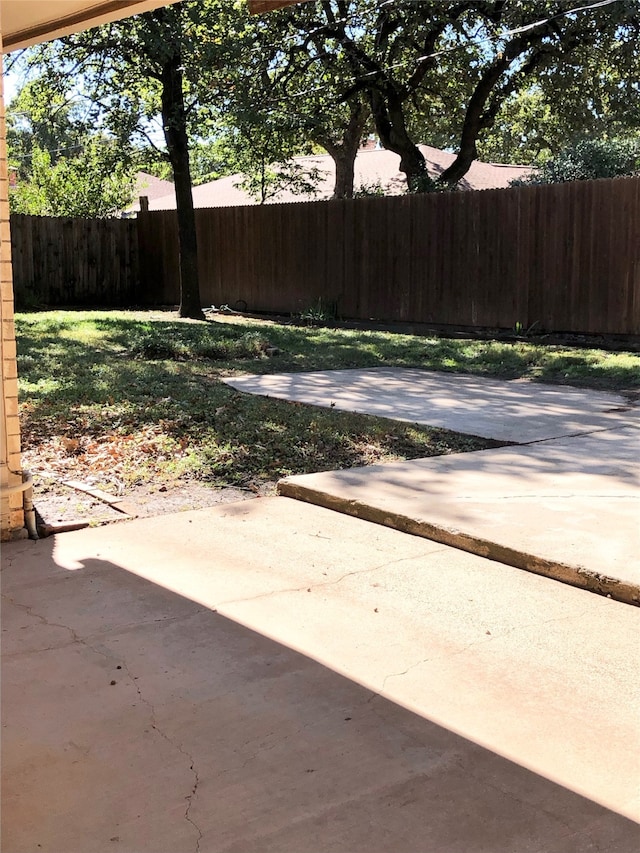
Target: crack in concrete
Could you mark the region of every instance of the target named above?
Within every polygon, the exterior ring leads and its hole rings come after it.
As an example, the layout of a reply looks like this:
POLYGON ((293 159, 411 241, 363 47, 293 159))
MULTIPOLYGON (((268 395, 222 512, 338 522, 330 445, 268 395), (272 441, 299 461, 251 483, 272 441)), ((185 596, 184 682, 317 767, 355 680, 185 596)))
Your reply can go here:
POLYGON ((382 691, 384 690, 389 679, 401 677, 407 675, 409 672, 422 664, 432 661, 433 660, 429 658, 425 658, 420 660, 406 668, 405 670, 394 673, 387 674, 384 678, 380 688, 381 694, 382 696, 382 691))
POLYGON ((406 675, 412 670, 428 662, 432 663, 441 660, 445 660, 465 654, 468 650, 475 646, 485 644, 509 635, 516 627, 500 635, 493 635, 479 639, 469 643, 461 648, 443 655, 437 655, 419 660, 409 666, 404 670, 399 672, 386 675, 383 680, 380 691, 384 690, 389 679, 401 677, 406 675))
POLYGON ((175 616, 169 616, 141 621, 134 621, 118 625, 116 629, 111 628, 107 628, 103 631, 88 635, 88 639, 97 638, 101 636, 105 633, 120 634, 125 632, 132 628, 143 627, 156 624, 165 624, 174 623, 192 618, 192 617, 213 612, 210 608, 203 607, 191 613, 175 616))
POLYGON ((200 782, 199 774, 195 766, 195 759, 183 746, 172 739, 158 725, 155 706, 143 694, 137 679, 133 674, 128 664, 123 660, 121 666, 135 688, 140 702, 148 708, 151 728, 174 749, 189 760, 189 770, 193 774, 194 780, 189 794, 185 798, 187 804, 183 817, 194 829, 197 833, 195 848, 195 853, 199 851, 203 833, 201 829, 192 817, 190 813, 200 782))
POLYGON ((337 585, 346 579, 352 576, 370 574, 396 564, 420 559, 447 550, 447 546, 440 546, 423 553, 388 561, 384 563, 370 568, 352 571, 344 574, 334 580, 310 584, 292 588, 284 588, 262 593, 252 597, 228 600, 221 602, 216 605, 218 609, 227 605, 248 603, 262 599, 283 594, 309 591, 337 585))
MULTIPOLYGON (((172 740, 157 724, 155 707, 143 695, 137 680, 133 675, 128 664, 122 658, 95 646, 90 641, 91 637, 99 638, 100 634, 95 635, 85 638, 80 637, 74 629, 62 623, 51 622, 35 611, 33 607, 18 602, 3 593, 2 597, 18 608, 25 610, 28 614, 38 619, 41 623, 50 627, 57 627, 68 631, 71 637, 70 641, 62 646, 36 650, 35 652, 52 650, 56 648, 64 648, 76 644, 81 645, 112 662, 118 662, 136 690, 139 699, 149 710, 151 728, 173 748, 188 759, 190 772, 194 774, 194 782, 190 792, 186 798, 187 804, 184 815, 185 820, 192 825, 198 834, 196 841, 195 853, 200 850, 200 844, 203 834, 200 828, 190 815, 191 809, 200 781, 193 756, 172 740)), ((174 617, 152 620, 143 624, 152 624, 156 622, 169 622, 190 617, 195 614, 188 614, 188 616, 174 617)), ((33 654, 34 650, 30 650, 21 654, 33 654)), ((207 609, 200 609, 198 613, 208 612, 207 609)))
MULTIPOLYGON (((33 606, 26 605, 19 602, 12 598, 8 595, 3 593, 1 597, 14 606, 25 611, 29 615, 37 619, 43 624, 49 627, 55 627, 60 628, 69 632, 71 638, 69 642, 63 645, 50 648, 63 648, 74 643, 78 643, 87 645, 76 633, 73 629, 66 625, 61 623, 52 622, 48 620, 40 614, 36 613, 33 606)), ((42 649, 45 651, 50 649, 42 649)))
MULTIPOLYGON (((589 837, 593 830, 603 823, 603 818, 599 817, 577 830, 572 830, 568 825, 564 824, 569 831, 567 834, 561 836, 558 840, 563 841, 575 838, 584 837, 591 845, 589 849, 594 851, 594 853, 605 853, 611 847, 603 848, 596 839, 589 837)), ((535 850, 534 853, 547 853, 548 847, 535 850)))
MULTIPOLYGON (((272 751, 285 742, 294 738, 311 727, 319 724, 316 720, 315 722, 306 723, 298 728, 293 732, 285 734, 270 744, 263 743, 276 732, 272 731, 262 737, 262 742, 256 750, 239 764, 219 770, 215 775, 215 779, 220 779, 227 774, 240 772, 246 768, 249 764, 265 753, 272 751)), ((258 738, 254 738, 247 741, 238 749, 234 750, 235 755, 258 738)))
POLYGON ((561 435, 532 440, 527 442, 518 442, 514 444, 519 447, 524 447, 572 438, 599 434, 605 432, 611 432, 622 428, 635 427, 635 423, 626 423, 630 419, 627 417, 618 422, 614 423, 610 426, 604 426, 592 428, 577 432, 562 434, 561 435))
MULTIPOLYGON (((640 500, 640 496, 636 495, 608 493, 603 494, 585 493, 566 493, 556 492, 552 494, 540 494, 534 491, 533 493, 519 494, 495 495, 490 498, 491 502, 506 501, 528 500, 535 499, 565 499, 569 498, 592 499, 615 500, 627 500, 636 501, 640 500)), ((467 502, 472 503, 477 501, 487 505, 487 498, 474 495, 456 495, 456 503, 462 503, 467 502)))
MULTIPOLYGON (((4 659, 11 659, 30 654, 63 649, 75 643, 83 645, 98 653, 115 660, 115 658, 101 651, 91 644, 90 640, 96 640, 108 633, 116 634, 113 630, 109 628, 97 633, 89 635, 83 639, 70 627, 62 623, 51 622, 41 615, 35 612, 33 606, 24 605, 4 593, 0 597, 12 605, 25 611, 30 615, 40 620, 43 625, 60 628, 69 632, 71 636, 68 642, 44 647, 28 649, 4 654, 4 659)), ((166 617, 138 622, 131 622, 117 627, 117 635, 132 628, 146 626, 158 623, 169 623, 187 619, 197 615, 214 612, 207 608, 202 608, 190 614, 173 617, 166 617)))
POLYGON ((412 670, 426 663, 431 663, 442 660, 447 660, 464 654, 473 647, 490 643, 496 640, 501 640, 510 636, 517 631, 525 630, 530 627, 547 625, 556 622, 560 622, 570 620, 581 620, 587 616, 587 611, 579 614, 570 614, 541 621, 534 621, 511 627, 498 634, 492 634, 471 642, 461 648, 446 654, 429 657, 420 660, 412 664, 402 671, 395 673, 390 673, 384 677, 380 690, 380 696, 385 688, 388 680, 392 678, 402 677, 412 670))
POLYGON ((243 771, 250 763, 254 761, 260 756, 275 749, 284 742, 292 737, 294 737, 303 731, 305 727, 302 727, 291 735, 287 735, 278 739, 269 745, 262 745, 237 768, 231 768, 237 771, 243 771))
POLYGON ((12 568, 13 563, 14 559, 13 557, 3 557, 2 562, 0 565, 0 574, 4 572, 8 569, 12 568))
MULTIPOLYGON (((529 809, 533 812, 540 812, 552 820, 556 821, 567 830, 569 830, 569 834, 561 837, 566 838, 581 834, 583 830, 573 831, 561 814, 551 811, 539 802, 531 802, 519 795, 509 788, 491 781, 485 774, 480 776, 476 773, 473 767, 468 767, 467 772, 476 779, 484 786, 490 788, 508 798, 516 803, 529 809)), ((536 853, 547 853, 548 847, 536 851, 536 853)), ((500 753, 495 753, 501 758, 500 753)))

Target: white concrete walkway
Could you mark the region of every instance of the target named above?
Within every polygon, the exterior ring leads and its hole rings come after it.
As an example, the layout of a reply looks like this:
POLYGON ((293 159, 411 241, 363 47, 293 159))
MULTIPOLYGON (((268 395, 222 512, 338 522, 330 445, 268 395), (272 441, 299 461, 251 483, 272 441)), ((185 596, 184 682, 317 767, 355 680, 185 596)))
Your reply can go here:
POLYGON ((621 395, 520 381, 504 381, 411 369, 377 368, 283 375, 242 377, 227 381, 239 390, 384 416, 517 443, 521 446, 285 478, 279 485, 279 493, 402 530, 636 604, 640 603, 640 410, 621 395))
POLYGON ((638 609, 416 537, 285 498, 270 498, 93 529, 4 546, 2 575, 3 849, 10 853, 183 853, 572 853, 590 850, 636 853, 639 842, 640 792, 638 609))
POLYGON ((445 428, 459 432, 507 442, 526 443, 626 425, 640 426, 640 408, 631 407, 622 395, 562 386, 540 384, 521 380, 507 381, 467 375, 439 373, 417 369, 391 368, 373 368, 256 376, 252 375, 229 378, 224 381, 239 391, 445 428))

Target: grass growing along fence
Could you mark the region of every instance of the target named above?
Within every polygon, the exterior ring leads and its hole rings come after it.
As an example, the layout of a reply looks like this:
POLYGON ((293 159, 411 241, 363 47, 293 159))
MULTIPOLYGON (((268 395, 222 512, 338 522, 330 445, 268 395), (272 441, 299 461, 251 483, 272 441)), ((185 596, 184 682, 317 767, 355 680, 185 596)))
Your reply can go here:
MULTIPOLYGON (((355 319, 512 329, 517 322, 526 329, 536 324, 537 331, 640 335, 640 176, 506 189, 196 210, 202 305, 244 305, 249 311, 299 314, 321 303, 334 306, 338 316, 355 319)), ((179 275, 175 211, 150 211, 138 219, 142 304, 177 304, 179 275)))
MULTIPOLYGON (((599 334, 640 335, 640 176, 508 189, 196 210, 201 299, 203 305, 242 306, 250 311, 300 315, 330 309, 343 318, 512 329, 535 327, 537 331, 599 334)), ((179 301, 179 264, 176 211, 150 211, 133 220, 71 220, 12 216, 14 287, 19 305, 127 307, 133 305, 177 305, 179 301)))
POLYGON ((82 478, 90 471, 105 488, 114 483, 141 484, 158 480, 195 479, 215 486, 238 485, 253 488, 286 475, 479 449, 496 443, 437 429, 241 394, 221 382, 222 375, 376 366, 407 366, 506 378, 523 378, 632 392, 640 387, 640 355, 520 343, 513 344, 281 325, 270 322, 219 318, 205 323, 184 321, 160 312, 73 312, 60 311, 16 315, 24 463, 35 471, 82 478), (275 348, 280 354, 270 358, 265 354, 275 348))

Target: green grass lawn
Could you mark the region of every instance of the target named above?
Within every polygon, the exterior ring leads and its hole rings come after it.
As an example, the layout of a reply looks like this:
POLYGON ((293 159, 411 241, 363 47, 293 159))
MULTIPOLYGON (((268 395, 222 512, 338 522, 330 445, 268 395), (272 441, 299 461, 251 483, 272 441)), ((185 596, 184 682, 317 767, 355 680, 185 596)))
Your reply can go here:
POLYGON ((496 443, 437 429, 240 394, 220 380, 233 373, 263 373, 380 366, 403 366, 498 377, 519 378, 628 392, 640 388, 640 355, 521 343, 464 340, 296 326, 233 317, 204 323, 179 320, 173 314, 158 312, 106 312, 54 311, 16 315, 21 411, 25 464, 36 471, 66 472, 68 476, 85 476, 90 470, 105 486, 114 481, 131 486, 161 479, 196 479, 216 486, 231 485, 254 487, 286 475, 484 448, 496 443), (267 354, 275 346, 280 353, 270 358, 267 354))

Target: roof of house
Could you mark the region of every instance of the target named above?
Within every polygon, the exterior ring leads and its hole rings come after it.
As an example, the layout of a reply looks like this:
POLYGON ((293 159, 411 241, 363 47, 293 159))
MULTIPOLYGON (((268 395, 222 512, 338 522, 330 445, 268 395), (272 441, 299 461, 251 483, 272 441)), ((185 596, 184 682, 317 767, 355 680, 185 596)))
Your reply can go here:
MULTIPOLYGON (((381 186, 386 195, 399 195, 406 191, 405 175, 399 171, 399 156, 390 151, 379 149, 375 150, 362 150, 357 156, 355 164, 355 188, 381 186)), ((193 188, 194 207, 198 208, 239 206, 256 204, 255 200, 239 186, 243 178, 241 174, 235 174, 193 188)), ((530 167, 487 163, 475 160, 459 185, 464 189, 478 189, 507 188, 512 180, 525 177, 531 172, 530 167)), ((332 196, 335 177, 335 164, 329 154, 295 158, 296 162, 305 169, 317 168, 322 175, 315 195, 300 195, 284 189, 266 203, 296 202, 327 199, 332 196)), ((455 160, 455 155, 426 145, 419 145, 420 149, 425 157, 429 174, 436 176, 441 173, 455 160)), ((174 193, 172 189, 166 196, 150 199, 150 210, 174 209, 176 205, 174 193)))
POLYGON ((136 174, 135 198, 137 199, 141 196, 145 196, 151 201, 174 193, 174 185, 172 181, 158 178, 150 174, 141 171, 136 174))

